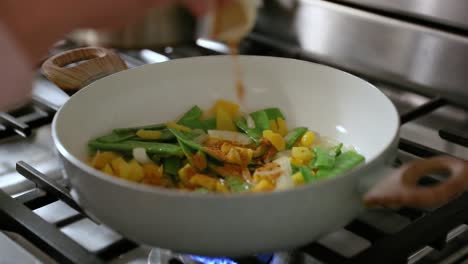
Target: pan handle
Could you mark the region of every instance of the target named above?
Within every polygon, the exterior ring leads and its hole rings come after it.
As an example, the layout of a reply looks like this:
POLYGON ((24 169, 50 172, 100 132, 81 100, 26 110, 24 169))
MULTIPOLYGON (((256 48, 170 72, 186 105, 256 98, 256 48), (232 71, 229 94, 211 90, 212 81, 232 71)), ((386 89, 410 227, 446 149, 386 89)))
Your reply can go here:
POLYGON ((420 208, 435 207, 444 204, 463 192, 468 188, 468 162, 463 160, 447 156, 439 156, 434 158, 418 160, 409 163, 396 170, 390 175, 381 180, 364 195, 364 202, 367 207, 383 207, 398 208, 403 206, 420 208), (433 173, 448 173, 449 177, 444 181, 436 185, 425 187, 416 185, 422 177, 433 173))
POLYGON ((97 47, 87 47, 70 50, 52 56, 43 63, 42 68, 44 75, 67 93, 73 93, 87 85, 93 81, 113 73, 127 69, 127 66, 123 60, 114 52, 108 49, 97 47))

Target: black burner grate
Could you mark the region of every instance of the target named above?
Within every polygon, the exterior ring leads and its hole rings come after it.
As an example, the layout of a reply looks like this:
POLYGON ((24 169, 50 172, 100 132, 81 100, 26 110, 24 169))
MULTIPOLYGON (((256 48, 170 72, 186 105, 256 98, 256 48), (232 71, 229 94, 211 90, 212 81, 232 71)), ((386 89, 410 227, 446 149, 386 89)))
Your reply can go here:
POLYGON ((46 102, 39 99, 33 98, 31 104, 10 113, 0 112, 0 139, 4 139, 13 136, 17 135, 23 137, 29 137, 34 129, 40 127, 44 125, 50 124, 57 109, 56 107, 46 102))

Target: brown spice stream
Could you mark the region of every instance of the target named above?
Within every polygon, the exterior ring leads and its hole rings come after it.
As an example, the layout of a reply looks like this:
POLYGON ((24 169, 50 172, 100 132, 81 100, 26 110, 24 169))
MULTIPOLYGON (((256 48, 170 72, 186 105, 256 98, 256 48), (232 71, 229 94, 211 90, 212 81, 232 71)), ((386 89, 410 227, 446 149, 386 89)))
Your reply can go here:
POLYGON ((235 81, 236 94, 241 105, 244 105, 245 89, 244 83, 243 81, 241 67, 239 63, 238 56, 238 44, 236 43, 231 43, 229 44, 231 59, 232 57, 233 66, 235 81))
MULTIPOLYGON (((238 21, 244 19, 245 21, 244 13, 241 6, 236 4, 226 5, 221 5, 217 2, 214 3, 216 9, 213 32, 213 36, 216 40, 216 36, 221 33, 221 31, 231 27, 237 26, 238 21), (229 7, 229 12, 225 11, 229 7)), ((245 92, 245 87, 242 76, 242 70, 238 58, 239 50, 238 52, 239 40, 232 39, 227 43, 230 50, 230 54, 232 59, 236 93, 240 106, 246 110, 244 102, 245 92)))

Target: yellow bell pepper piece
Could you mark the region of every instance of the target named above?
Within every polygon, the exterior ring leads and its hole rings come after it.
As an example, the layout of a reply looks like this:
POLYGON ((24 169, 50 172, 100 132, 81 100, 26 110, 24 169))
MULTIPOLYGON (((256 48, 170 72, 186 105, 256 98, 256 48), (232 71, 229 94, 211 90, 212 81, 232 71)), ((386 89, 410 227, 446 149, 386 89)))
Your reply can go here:
POLYGON ((254 186, 252 190, 253 192, 270 191, 274 189, 275 188, 274 184, 269 181, 270 180, 262 179, 258 184, 254 186))
POLYGON ((301 137, 300 141, 301 145, 305 147, 310 148, 315 141, 316 136, 315 135, 313 132, 309 131, 308 131, 301 137))
POLYGON ((103 167, 102 172, 106 173, 106 174, 114 176, 115 175, 114 172, 109 164, 110 163, 106 164, 104 168, 103 167))
POLYGON ((182 183, 187 184, 190 182, 190 178, 194 175, 196 174, 196 170, 190 164, 186 164, 185 166, 181 168, 178 172, 179 177, 182 182, 182 183))
POLYGON ((286 136, 288 132, 288 128, 285 120, 281 118, 277 118, 276 122, 277 124, 278 129, 278 133, 283 136, 286 136))
POLYGON ((232 120, 233 119, 239 115, 239 109, 240 109, 239 105, 226 100, 220 99, 221 100, 217 100, 210 112, 212 113, 216 113, 221 109, 231 116, 232 120))
POLYGON ((282 151, 285 149, 286 145, 284 138, 281 135, 270 130, 266 130, 264 131, 263 132, 263 137, 270 141, 277 151, 282 151))
POLYGON ((142 166, 138 164, 138 162, 134 160, 131 161, 131 162, 127 164, 127 166, 122 167, 121 172, 121 177, 135 182, 140 182, 144 177, 144 172, 142 166))
POLYGON ((297 159, 305 162, 309 161, 313 158, 313 154, 311 150, 309 148, 305 147, 293 147, 291 152, 291 156, 295 159, 297 159))
POLYGON ((150 130, 145 130, 141 129, 137 131, 136 134, 139 138, 150 140, 156 140, 161 138, 162 134, 160 131, 150 130))
POLYGON ((194 184, 192 185, 203 187, 209 190, 214 191, 216 190, 218 180, 214 178, 204 175, 200 174, 196 174, 190 178, 190 184, 194 184))
POLYGON ((270 125, 270 128, 273 132, 278 133, 279 131, 278 125, 276 121, 275 120, 271 120, 269 121, 270 125))
POLYGON ((191 128, 181 125, 178 124, 174 122, 167 122, 165 125, 170 128, 171 128, 181 131, 187 132, 191 131, 191 128))
POLYGON ((292 176, 293 180, 296 185, 301 185, 305 183, 304 178, 301 172, 298 172, 296 173, 292 176))
POLYGON ((235 131, 237 130, 233 120, 232 116, 230 116, 228 112, 227 112, 221 108, 220 107, 216 113, 216 126, 218 130, 235 131))
POLYGON ((157 166, 156 164, 148 163, 142 166, 145 177, 150 178, 156 178, 154 179, 161 178, 163 175, 163 167, 161 166, 157 166))
POLYGON ((111 152, 97 152, 93 159, 92 158, 91 165, 95 168, 101 170, 109 163, 114 159, 118 157, 119 156, 115 153, 111 152))
POLYGON ((127 162, 121 157, 119 157, 111 161, 111 167, 116 175, 120 177, 122 168, 127 166, 127 162))

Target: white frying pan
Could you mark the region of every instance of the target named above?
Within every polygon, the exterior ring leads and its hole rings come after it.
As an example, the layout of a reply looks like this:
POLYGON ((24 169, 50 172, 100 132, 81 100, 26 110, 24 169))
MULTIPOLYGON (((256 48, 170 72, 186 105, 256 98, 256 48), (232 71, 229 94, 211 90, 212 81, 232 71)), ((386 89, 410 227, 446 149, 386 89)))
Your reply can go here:
MULTIPOLYGON (((375 87, 363 80, 341 71, 313 63, 290 59, 268 57, 240 56, 247 91, 246 98, 249 111, 267 107, 278 107, 285 111, 289 126, 305 126, 356 147, 366 158, 366 164, 346 174, 290 190, 277 192, 222 195, 179 192, 129 182, 105 175, 85 164, 87 141, 114 128, 157 123, 173 119, 195 104, 207 108, 219 97, 236 101, 231 59, 226 55, 175 60, 122 71, 93 82, 72 96, 57 114, 53 123, 53 137, 77 201, 88 213, 125 236, 138 242, 183 253, 214 256, 240 256, 296 248, 345 225, 365 209, 365 202, 369 205, 426 207, 442 204, 466 189, 468 182, 468 168, 465 161, 444 157, 409 163, 397 172, 389 167, 396 155, 399 131, 399 117, 392 102, 375 87), (417 178, 434 171, 448 171, 452 177, 440 185, 424 188, 416 186, 417 178)), ((88 48, 57 55, 44 63, 44 70, 49 78, 65 88, 79 87, 83 82, 104 72, 112 72, 112 65, 118 65, 113 71, 123 69, 121 61, 107 50, 88 48), (65 64, 85 58, 92 59, 71 68, 62 68, 65 64)))

